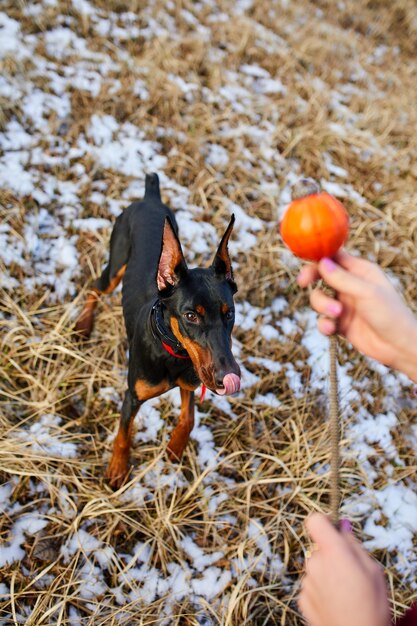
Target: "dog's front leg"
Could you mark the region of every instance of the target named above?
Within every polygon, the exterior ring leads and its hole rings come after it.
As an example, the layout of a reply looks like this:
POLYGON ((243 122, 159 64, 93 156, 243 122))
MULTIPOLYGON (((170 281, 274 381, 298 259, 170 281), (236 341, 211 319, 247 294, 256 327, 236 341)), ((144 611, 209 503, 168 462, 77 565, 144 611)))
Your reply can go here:
POLYGON ((181 410, 178 423, 172 433, 168 446, 168 455, 171 460, 180 460, 189 439, 189 437, 194 425, 194 392, 180 387, 181 399, 181 410))
POLYGON ((123 402, 118 432, 114 442, 112 456, 107 470, 106 475, 112 488, 118 488, 123 484, 127 477, 129 472, 129 456, 134 418, 137 413, 141 403, 129 390, 127 390, 123 402))

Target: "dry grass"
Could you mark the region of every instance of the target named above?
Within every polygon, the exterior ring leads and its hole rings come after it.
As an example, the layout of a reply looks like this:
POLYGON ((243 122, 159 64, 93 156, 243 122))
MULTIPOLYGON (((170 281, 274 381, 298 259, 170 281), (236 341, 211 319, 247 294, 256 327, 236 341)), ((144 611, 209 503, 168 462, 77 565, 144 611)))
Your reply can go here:
MULTIPOLYGON (((0 540, 8 543, 10 529, 26 513, 40 511, 49 523, 42 531, 25 537, 24 558, 5 567, 0 573, 11 592, 0 610, 0 623, 17 624, 27 609, 27 625, 70 624, 71 606, 79 611, 83 625, 156 624, 163 621, 164 596, 148 603, 135 598, 136 582, 125 582, 125 598, 133 590, 130 603, 120 606, 108 591, 90 601, 81 595, 83 550, 65 559, 60 551, 75 531, 82 528, 114 550, 106 574, 107 590, 118 586, 121 576, 137 565, 131 555, 138 540, 151 547, 150 565, 167 577, 167 564, 188 562, 180 540, 190 535, 207 552, 224 551, 220 566, 229 571, 232 559, 261 553, 247 533, 249 519, 260 521, 273 551, 283 559, 285 575, 256 570, 253 565, 231 580, 223 596, 197 609, 187 597, 173 604, 169 624, 190 626, 201 622, 203 612, 215 625, 301 624, 295 601, 306 542, 302 524, 310 510, 326 510, 328 502, 327 467, 329 460, 328 433, 322 422, 326 404, 325 390, 296 397, 283 371, 276 374, 247 362, 249 356, 265 356, 283 363, 295 363, 307 390, 310 373, 300 336, 288 336, 283 343, 265 341, 258 328, 234 333, 242 345, 241 360, 261 381, 232 403, 236 421, 206 400, 202 422, 211 429, 220 462, 214 470, 204 469, 199 461, 197 441, 192 441, 180 466, 169 464, 163 452, 173 422, 170 402, 163 400, 160 409, 166 423, 157 439, 138 445, 133 452, 135 467, 130 484, 113 494, 103 477, 119 409, 118 400, 104 400, 97 391, 112 386, 120 396, 125 388, 126 346, 119 295, 115 294, 100 305, 95 334, 86 346, 78 346, 72 339, 73 314, 91 274, 97 275, 107 250, 107 233, 81 233, 78 243, 82 271, 77 298, 53 304, 44 288, 29 294, 24 287, 22 269, 13 265, 5 269, 20 285, 2 297, 0 368, 2 382, 0 468, 2 482, 12 484, 11 506, 0 522, 0 540), (77 456, 64 458, 36 451, 19 436, 20 429, 32 427, 46 413, 62 418, 54 433, 64 443, 77 445, 77 456), (278 410, 253 403, 257 393, 274 393, 282 403, 278 410), (226 492, 227 496, 210 515, 210 498, 226 492), (146 486, 153 498, 123 497, 146 486), (224 523, 224 515, 236 521, 224 523)), ((159 139, 167 156, 166 175, 191 190, 190 201, 203 209, 196 219, 213 223, 219 233, 227 221, 229 199, 265 221, 256 246, 237 258, 238 299, 265 308, 278 293, 289 300, 289 318, 308 302, 294 285, 295 271, 272 226, 280 193, 292 171, 325 179, 332 178, 324 154, 348 171, 344 181, 367 199, 364 205, 345 197, 352 224, 350 247, 372 258, 398 277, 408 303, 416 309, 417 177, 415 150, 417 139, 416 12, 407 0, 332 3, 326 0, 275 3, 255 0, 245 14, 232 16, 231 2, 218 0, 217 11, 230 15, 227 21, 211 22, 209 4, 202 3, 198 11, 189 0, 148 3, 130 0, 96 1, 94 5, 105 12, 135 11, 141 27, 145 8, 157 21, 169 13, 175 25, 175 35, 168 39, 138 37, 124 43, 132 64, 119 62, 113 77, 121 82, 114 93, 106 81, 96 98, 75 87, 71 89, 72 114, 65 139, 73 147, 96 111, 139 126, 148 140, 159 139), (258 64, 283 82, 287 94, 272 94, 240 112, 200 95, 189 101, 167 75, 174 74, 216 93, 229 82, 225 71, 238 71, 243 64, 258 64), (236 137, 219 133, 223 127, 237 128, 243 124, 271 127, 273 157, 247 133, 236 137), (224 59, 210 60, 206 44, 184 17, 183 8, 195 14, 211 32, 211 48, 224 50, 224 59), (231 157, 221 172, 206 164, 202 150, 207 142, 220 143, 231 157), (132 93, 132 85, 142 67, 150 98, 142 102, 132 93), (334 104, 344 84, 352 86, 346 110, 334 104), (377 46, 387 46, 383 63, 371 56, 377 46), (161 137, 157 128, 175 131, 161 137), (345 128, 345 133, 335 132, 335 123, 345 128)), ((23 32, 39 35, 38 53, 49 58, 41 38, 63 13, 72 17, 71 27, 95 51, 104 51, 116 60, 117 49, 107 37, 98 35, 88 17, 63 0, 49 6, 36 19, 24 13, 27 2, 5 2, 6 13, 20 21, 23 32)), ((132 178, 99 167, 90 157, 79 157, 87 175, 78 193, 86 217, 111 217, 106 208, 89 200, 94 179, 106 182, 108 197, 118 200, 132 178)), ((362 401, 372 411, 378 411, 387 393, 380 375, 368 370, 362 358, 343 345, 342 363, 351 363, 352 380, 369 379, 362 401)), ((411 402, 398 409, 400 427, 394 438, 405 464, 394 468, 393 480, 412 480, 417 467, 406 436, 416 414, 411 402)), ((3 218, 20 237, 24 216, 38 208, 33 200, 2 189, 3 218)), ((413 600, 413 592, 396 571, 392 554, 375 555, 386 565, 394 609, 399 612, 413 600)), ((342 470, 342 491, 347 498, 369 480, 355 459, 346 458, 342 470)), ((31 60, 4 59, 4 70, 13 76, 34 71, 31 60)), ((23 119, 19 104, 3 99, 0 123, 4 126, 13 117, 23 119)), ((72 171, 51 167, 61 181, 75 180, 72 171)), ((50 131, 58 133, 59 121, 50 116, 50 131)), ((373 487, 383 487, 387 478, 382 474, 373 487)), ((36 84, 49 89, 40 75, 36 84)))

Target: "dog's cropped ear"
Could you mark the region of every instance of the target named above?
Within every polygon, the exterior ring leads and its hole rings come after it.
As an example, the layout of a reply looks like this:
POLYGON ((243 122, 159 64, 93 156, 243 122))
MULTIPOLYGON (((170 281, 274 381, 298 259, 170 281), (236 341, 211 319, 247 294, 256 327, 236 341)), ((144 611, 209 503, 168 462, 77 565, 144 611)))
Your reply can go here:
POLYGON ((224 277, 230 284, 234 293, 238 290, 234 279, 233 272, 228 250, 228 242, 232 232, 235 219, 234 213, 232 216, 228 226, 223 236, 213 261, 212 266, 217 274, 224 277))
POLYGON ((159 291, 175 286, 179 282, 181 275, 187 271, 187 266, 183 254, 180 242, 177 235, 174 230, 169 217, 166 217, 164 226, 161 250, 157 273, 157 286, 159 291))

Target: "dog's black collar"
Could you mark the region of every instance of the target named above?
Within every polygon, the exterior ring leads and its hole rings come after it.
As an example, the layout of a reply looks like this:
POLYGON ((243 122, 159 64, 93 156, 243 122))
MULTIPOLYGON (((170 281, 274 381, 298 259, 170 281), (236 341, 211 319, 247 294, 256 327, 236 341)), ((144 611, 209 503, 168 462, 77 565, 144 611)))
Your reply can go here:
POLYGON ((183 347, 179 341, 175 337, 169 328, 165 324, 162 313, 162 304, 160 300, 157 300, 153 306, 151 312, 151 326, 154 337, 160 341, 165 349, 173 356, 179 358, 190 358, 187 351, 183 347))

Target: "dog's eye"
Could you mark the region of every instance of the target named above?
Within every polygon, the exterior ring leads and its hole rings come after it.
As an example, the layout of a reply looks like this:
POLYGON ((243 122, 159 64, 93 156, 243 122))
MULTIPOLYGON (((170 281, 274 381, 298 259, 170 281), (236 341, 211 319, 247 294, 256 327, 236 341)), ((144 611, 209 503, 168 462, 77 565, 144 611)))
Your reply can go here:
POLYGON ((225 315, 225 319, 228 321, 230 321, 234 319, 234 311, 232 310, 228 310, 225 315))
POLYGON ((184 315, 187 320, 188 321, 192 323, 198 323, 198 317, 196 313, 192 311, 189 311, 184 314, 184 315))

